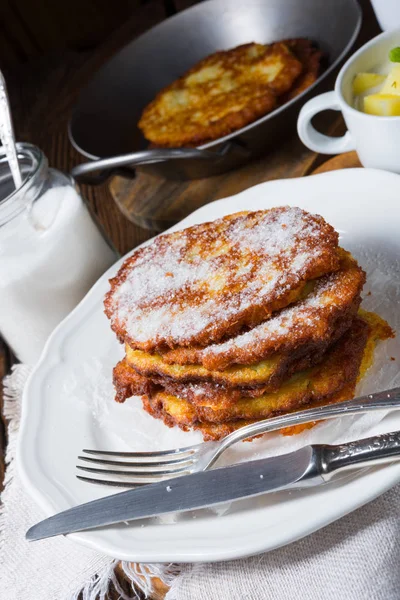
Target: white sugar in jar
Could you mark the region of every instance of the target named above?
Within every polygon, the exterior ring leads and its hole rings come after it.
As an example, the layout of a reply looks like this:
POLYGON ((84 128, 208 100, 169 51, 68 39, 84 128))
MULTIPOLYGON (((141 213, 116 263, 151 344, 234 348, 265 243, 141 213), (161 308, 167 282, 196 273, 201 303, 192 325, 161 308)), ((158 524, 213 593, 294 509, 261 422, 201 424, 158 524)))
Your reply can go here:
POLYGON ((22 363, 35 364, 49 335, 57 324, 75 307, 98 278, 116 259, 117 255, 105 240, 89 213, 71 178, 54 169, 49 169, 46 158, 38 148, 29 144, 18 144, 19 160, 23 178, 23 185, 15 192, 5 155, 0 153, 0 333, 22 363))

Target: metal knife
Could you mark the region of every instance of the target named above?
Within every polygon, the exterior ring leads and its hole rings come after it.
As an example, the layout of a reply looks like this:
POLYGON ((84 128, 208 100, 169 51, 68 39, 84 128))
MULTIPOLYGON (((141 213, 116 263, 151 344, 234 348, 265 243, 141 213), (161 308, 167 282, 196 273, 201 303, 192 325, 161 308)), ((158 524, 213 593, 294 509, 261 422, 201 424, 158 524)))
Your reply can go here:
POLYGON ((306 446, 294 452, 275 457, 253 461, 179 477, 98 499, 67 510, 48 518, 29 529, 26 535, 27 540, 37 540, 61 534, 66 534, 121 522, 156 516, 171 512, 183 512, 207 507, 288 488, 298 488, 321 485, 330 480, 335 473, 351 468, 357 468, 390 462, 400 459, 400 431, 335 446, 323 445, 306 446))

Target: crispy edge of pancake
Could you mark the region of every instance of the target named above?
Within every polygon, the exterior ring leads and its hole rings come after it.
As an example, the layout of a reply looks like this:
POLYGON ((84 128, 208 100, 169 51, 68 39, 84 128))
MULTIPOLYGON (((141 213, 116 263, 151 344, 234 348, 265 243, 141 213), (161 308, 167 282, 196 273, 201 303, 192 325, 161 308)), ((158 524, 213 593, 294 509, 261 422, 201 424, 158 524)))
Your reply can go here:
MULTIPOLYGON (((210 232, 216 235, 223 230, 235 226, 241 218, 247 225, 256 227, 257 219, 263 219, 266 213, 274 213, 271 218, 277 220, 281 214, 295 207, 281 206, 266 210, 237 212, 212 221, 192 226, 183 230, 159 236, 151 244, 139 249, 126 259, 115 276, 109 280, 110 288, 104 299, 104 312, 111 322, 111 327, 119 339, 128 343, 133 348, 151 352, 179 346, 207 345, 238 333, 245 326, 253 327, 270 317, 272 313, 296 301, 308 281, 338 270, 343 250, 338 248, 338 233, 319 215, 309 213, 300 209, 303 221, 319 228, 318 247, 323 249, 317 259, 311 262, 304 273, 297 273, 296 283, 288 281, 284 289, 278 288, 273 295, 259 303, 255 302, 250 306, 224 319, 216 319, 197 334, 177 341, 172 335, 155 335, 146 341, 139 341, 128 334, 125 323, 117 318, 118 308, 114 304, 118 289, 125 283, 136 263, 146 257, 150 250, 154 253, 162 253, 166 245, 179 244, 182 236, 192 241, 192 245, 187 244, 186 251, 200 238, 205 241, 210 232)), ((310 252, 316 249, 316 240, 307 238, 310 252)), ((256 252, 253 248, 245 257, 247 261, 253 258, 256 252)), ((221 302, 226 298, 227 293, 220 298, 221 302)), ((224 266, 228 270, 229 262, 224 266)), ((207 247, 203 252, 207 254, 207 247)), ((152 255, 147 259, 151 261, 152 255)))
MULTIPOLYGON (((379 340, 383 340, 394 337, 395 333, 383 319, 374 313, 370 313, 361 309, 360 313, 364 322, 367 322, 369 331, 363 353, 361 363, 359 367, 356 379, 350 382, 346 382, 343 388, 338 392, 329 397, 325 397, 309 402, 305 407, 312 407, 346 400, 354 397, 356 382, 362 377, 373 362, 373 352, 376 344, 379 340)), ((177 424, 182 430, 187 431, 191 428, 201 431, 205 441, 216 441, 224 437, 235 430, 247 425, 258 421, 260 419, 239 419, 239 420, 222 423, 198 422, 191 426, 183 424, 177 424)), ((162 419, 167 426, 174 427, 177 423, 171 416, 164 412, 163 414, 153 408, 149 400, 149 396, 143 396, 143 407, 153 417, 162 419)), ((285 428, 279 431, 284 435, 292 435, 300 433, 305 429, 310 428, 317 424, 315 421, 301 426, 285 428)))
POLYGON ((157 388, 151 380, 140 375, 128 365, 125 358, 117 363, 113 370, 113 383, 115 391, 115 399, 118 403, 122 403, 132 396, 138 396, 150 394, 157 388))
POLYGON ((211 371, 200 365, 172 365, 164 363, 160 355, 153 355, 126 347, 126 362, 139 374, 165 386, 169 383, 196 383, 207 382, 231 388, 238 387, 276 389, 287 375, 308 367, 317 362, 330 345, 336 340, 350 327, 357 309, 357 304, 348 313, 337 320, 331 334, 327 339, 304 345, 287 352, 277 353, 259 362, 248 365, 234 365, 222 371, 217 370, 211 371))
POLYGON ((167 414, 179 425, 191 426, 205 422, 218 424, 236 420, 258 420, 289 411, 311 402, 315 402, 339 393, 349 382, 356 382, 369 333, 370 328, 364 320, 356 318, 352 326, 328 352, 320 365, 298 373, 285 382, 277 391, 255 398, 243 398, 227 407, 213 407, 195 406, 189 402, 161 391, 148 396, 148 401, 153 407, 154 412, 158 411, 160 415, 167 414))
MULTIPOLYGON (((357 382, 357 378, 348 383, 337 393, 329 397, 325 397, 319 400, 310 402, 305 408, 314 408, 325 405, 339 403, 354 398, 357 382)), ((310 421, 312 422, 287 427, 279 430, 280 435, 288 436, 297 435, 308 429, 315 427, 318 423, 318 421, 310 421)))
MULTIPOLYGON (((276 332, 268 336, 259 334, 249 344, 240 344, 240 335, 218 344, 214 344, 204 348, 179 348, 162 352, 162 360, 169 364, 199 364, 210 370, 224 370, 235 364, 251 364, 266 359, 269 355, 279 352, 293 351, 304 345, 316 344, 328 340, 332 335, 345 312, 350 311, 356 312, 360 302, 360 296, 365 280, 365 273, 349 253, 339 247, 341 258, 339 270, 307 283, 305 289, 312 283, 313 288, 294 304, 283 309, 279 312, 273 314, 270 319, 265 322, 265 327, 299 307, 303 311, 303 306, 321 293, 323 298, 331 298, 331 303, 324 303, 319 307, 311 307, 305 310, 302 322, 296 322, 294 329, 282 338, 277 337, 276 332), (313 322, 313 327, 309 326, 305 317, 309 317, 313 322), (333 287, 323 290, 331 280, 333 287)), ((264 323, 254 329, 253 333, 263 329, 264 323)), ((252 336, 251 330, 247 335, 252 336)))
MULTIPOLYGON (((257 422, 257 420, 239 420, 237 421, 218 424, 212 423, 200 423, 194 426, 194 430, 198 430, 202 433, 204 441, 217 441, 221 439, 236 430, 244 426, 257 422)), ((314 402, 312 401, 306 405, 298 407, 302 409, 341 402, 348 400, 354 397, 356 384, 355 380, 345 386, 341 391, 329 397, 326 397, 319 401, 314 402)), ((287 436, 298 435, 305 430, 310 429, 316 426, 318 422, 315 421, 305 424, 283 428, 277 431, 282 435, 287 436)), ((252 442, 257 436, 244 441, 252 442)), ((189 427, 181 427, 181 429, 188 431, 189 427)), ((297 408, 293 410, 288 412, 296 412, 297 408)))
POLYGON ((315 82, 324 70, 324 62, 326 62, 326 56, 311 40, 300 38, 289 39, 284 41, 303 66, 303 70, 294 83, 291 89, 279 99, 281 105, 287 102, 303 92, 315 82))
POLYGON ((283 365, 263 383, 254 385, 228 387, 224 384, 207 381, 196 382, 192 380, 183 382, 153 374, 150 378, 136 371, 129 363, 126 357, 114 368, 114 384, 116 391, 116 400, 122 402, 131 396, 146 394, 160 389, 170 394, 181 397, 196 405, 203 406, 210 406, 223 403, 226 407, 244 396, 249 397, 256 397, 268 392, 276 391, 283 381, 298 371, 306 369, 319 363, 324 357, 326 351, 352 324, 355 314, 351 312, 337 322, 335 330, 328 342, 306 348, 304 355, 298 352, 287 356, 289 362, 284 369, 283 365))
MULTIPOLYGON (((340 402, 354 397, 356 382, 364 376, 367 369, 371 366, 373 353, 376 343, 394 336, 395 334, 388 324, 378 315, 361 310, 361 319, 366 325, 367 334, 364 344, 363 351, 359 357, 356 377, 351 381, 345 381, 341 389, 333 394, 324 396, 314 399, 301 407, 306 408, 340 402)), ((243 419, 222 423, 202 422, 198 421, 191 425, 177 423, 175 419, 164 411, 160 411, 160 407, 150 405, 149 398, 145 396, 143 400, 143 408, 154 417, 162 419, 167 426, 172 427, 177 425, 186 432, 192 428, 201 432, 205 441, 217 441, 235 430, 247 425, 258 421, 260 419, 243 419)), ((284 435, 292 435, 300 433, 305 429, 310 428, 318 423, 313 422, 302 426, 285 428, 279 431, 284 435)), ((327 386, 322 385, 321 392, 327 386)), ((293 413, 294 408, 289 411, 293 413)))
MULTIPOLYGON (((325 397, 317 401, 313 401, 302 408, 311 408, 329 404, 337 403, 352 399, 355 395, 356 385, 364 376, 373 363, 375 347, 379 341, 383 341, 395 337, 395 332, 384 319, 377 314, 360 309, 359 314, 362 319, 369 325, 369 333, 363 354, 361 363, 358 374, 357 379, 346 384, 340 392, 328 398, 325 397)), ((254 421, 241 421, 219 424, 208 423, 198 424, 194 427, 201 431, 205 441, 214 441, 218 440, 239 428, 254 421)), ((283 435, 286 436, 296 435, 301 433, 305 430, 315 427, 320 422, 315 421, 305 424, 284 428, 278 431, 283 435)))
MULTIPOLYGON (((206 382, 231 388, 243 387, 250 388, 265 387, 272 389, 279 387, 282 380, 288 375, 303 367, 305 362, 310 363, 313 359, 313 353, 302 356, 297 353, 288 353, 277 355, 253 365, 234 366, 224 371, 209 371, 203 367, 195 365, 184 366, 178 365, 165 365, 159 356, 149 355, 140 351, 131 351, 127 349, 127 363, 142 376, 146 377, 163 386, 174 383, 201 383, 206 382)), ((319 351, 315 349, 317 356, 319 351)))
MULTIPOLYGON (((138 124, 145 138, 157 147, 166 147, 197 146, 217 139, 238 130, 271 112, 277 105, 277 97, 289 91, 303 69, 301 62, 285 43, 278 42, 265 46, 253 43, 245 44, 229 50, 213 53, 196 64, 180 78, 160 91, 151 103, 145 107, 138 124), (234 89, 214 95, 212 91, 212 83, 208 82, 194 86, 188 85, 188 81, 205 69, 219 65, 227 73, 232 73, 232 65, 239 64, 244 61, 246 66, 251 67, 252 63, 260 62, 260 58, 270 61, 275 56, 283 65, 278 75, 269 83, 260 83, 256 76, 234 89), (168 110, 167 99, 171 93, 188 92, 197 90, 197 98, 202 97, 200 102, 184 105, 182 111, 168 110), (262 57, 255 55, 249 60, 249 52, 253 49, 265 48, 262 57), (222 109, 223 114, 218 118, 216 113, 222 109), (203 106, 202 121, 198 121, 203 106), (196 114, 196 120, 191 120, 191 115, 196 114), (215 110, 210 109, 215 101, 215 110)), ((250 68, 246 68, 242 72, 250 72, 250 68)), ((233 74, 237 70, 233 66, 233 74)))

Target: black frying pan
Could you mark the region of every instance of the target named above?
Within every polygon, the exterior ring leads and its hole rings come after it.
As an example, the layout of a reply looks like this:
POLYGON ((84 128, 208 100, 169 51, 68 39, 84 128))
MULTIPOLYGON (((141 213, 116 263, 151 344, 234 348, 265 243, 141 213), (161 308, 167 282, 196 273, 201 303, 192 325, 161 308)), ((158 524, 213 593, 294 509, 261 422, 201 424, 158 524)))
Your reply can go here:
POLYGON ((356 0, 207 0, 170 18, 134 40, 102 67, 81 94, 72 116, 69 128, 71 142, 83 155, 93 160, 114 157, 99 163, 93 162, 77 166, 71 174, 81 179, 94 170, 103 172, 102 180, 118 167, 141 165, 167 178, 182 179, 204 177, 227 171, 260 154, 270 147, 279 143, 287 132, 292 129, 301 105, 312 95, 323 78, 336 67, 349 51, 357 36, 361 23, 361 10, 356 0), (146 150, 148 143, 136 126, 143 109, 161 89, 172 82, 201 59, 217 50, 231 48, 250 41, 265 43, 292 37, 304 37, 315 41, 329 57, 329 66, 315 84, 296 98, 262 118, 229 135, 194 149, 146 150))

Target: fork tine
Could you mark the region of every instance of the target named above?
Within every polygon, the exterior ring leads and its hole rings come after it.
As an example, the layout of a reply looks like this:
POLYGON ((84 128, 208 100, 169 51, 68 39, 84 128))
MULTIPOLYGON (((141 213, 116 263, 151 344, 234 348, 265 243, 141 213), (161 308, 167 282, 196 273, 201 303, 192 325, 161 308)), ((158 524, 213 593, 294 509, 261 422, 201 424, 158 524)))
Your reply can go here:
POLYGON ((111 481, 98 479, 77 475, 76 477, 80 480, 89 483, 117 487, 121 487, 125 488, 130 487, 140 487, 144 485, 149 485, 146 483, 139 483, 111 481))
POLYGON ((141 471, 122 471, 110 469, 99 469, 90 467, 86 467, 77 465, 76 468, 83 471, 100 474, 113 474, 125 476, 139 477, 141 478, 154 480, 153 479, 163 475, 186 474, 191 472, 186 468, 182 468, 174 470, 168 470, 147 472, 141 471))
POLYGON ((173 449, 161 451, 147 452, 125 452, 105 451, 99 450, 83 449, 82 452, 88 454, 111 456, 118 456, 130 458, 157 458, 170 456, 173 457, 180 456, 183 454, 194 454, 199 450, 195 447, 185 447, 183 448, 173 449))
MULTIPOLYGON (((119 487, 131 487, 147 485, 152 483, 165 482, 185 474, 184 472, 168 472, 167 476, 160 476, 157 474, 150 474, 146 475, 138 474, 140 479, 127 479, 113 480, 99 479, 76 475, 77 478, 86 482, 119 487)), ((105 474, 112 473, 105 470, 92 470, 99 475, 104 473, 105 474)), ((83 468, 83 470, 91 470, 90 468, 83 468)), ((129 473, 129 475, 134 475, 134 473, 129 473)), ((121 474, 120 472, 116 472, 117 474, 121 474)))
POLYGON ((177 459, 173 460, 167 460, 158 462, 152 461, 148 462, 142 461, 138 462, 116 461, 90 457, 78 456, 78 459, 81 460, 93 463, 100 464, 118 466, 126 466, 139 468, 143 467, 144 468, 149 467, 154 468, 166 466, 171 465, 179 465, 187 463, 193 464, 195 461, 190 456, 177 459))

